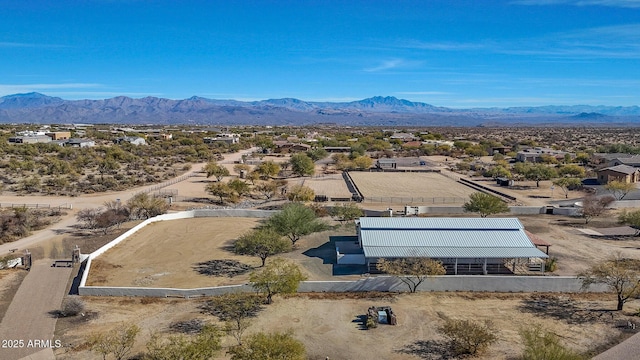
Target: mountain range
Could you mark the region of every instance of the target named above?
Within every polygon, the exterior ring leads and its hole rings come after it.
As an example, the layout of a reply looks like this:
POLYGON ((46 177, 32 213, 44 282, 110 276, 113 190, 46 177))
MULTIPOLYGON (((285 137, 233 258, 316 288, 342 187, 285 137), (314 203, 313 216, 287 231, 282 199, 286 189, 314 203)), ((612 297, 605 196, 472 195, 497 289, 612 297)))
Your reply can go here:
POLYGON ((38 93, 26 93, 0 97, 0 123, 77 123, 148 124, 167 125, 176 124, 227 125, 293 125, 330 124, 356 126, 578 126, 640 126, 640 106, 590 106, 586 105, 455 109, 395 98, 378 96, 352 102, 310 102, 293 98, 273 99, 257 101, 218 100, 194 96, 183 100, 149 97, 136 99, 123 96, 100 100, 67 100, 38 93))

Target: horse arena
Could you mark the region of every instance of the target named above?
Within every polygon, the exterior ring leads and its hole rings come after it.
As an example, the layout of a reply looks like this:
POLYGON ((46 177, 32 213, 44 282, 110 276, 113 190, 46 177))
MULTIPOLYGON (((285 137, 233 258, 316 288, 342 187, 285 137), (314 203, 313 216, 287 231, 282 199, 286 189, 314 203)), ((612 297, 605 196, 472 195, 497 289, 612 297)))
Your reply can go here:
POLYGON ((198 273, 195 268, 198 263, 216 259, 231 259, 255 267, 260 265, 260 260, 256 257, 234 255, 230 248, 234 240, 257 225, 260 219, 256 218, 222 217, 207 217, 155 222, 148 225, 103 254, 93 260, 87 280, 87 286, 144 287, 190 288, 219 286, 246 283, 249 273, 231 278, 227 277, 208 276, 198 273))
POLYGON ((396 202, 438 204, 460 204, 466 202, 470 194, 476 191, 445 176, 436 172, 349 172, 351 178, 364 197, 366 202, 396 202))

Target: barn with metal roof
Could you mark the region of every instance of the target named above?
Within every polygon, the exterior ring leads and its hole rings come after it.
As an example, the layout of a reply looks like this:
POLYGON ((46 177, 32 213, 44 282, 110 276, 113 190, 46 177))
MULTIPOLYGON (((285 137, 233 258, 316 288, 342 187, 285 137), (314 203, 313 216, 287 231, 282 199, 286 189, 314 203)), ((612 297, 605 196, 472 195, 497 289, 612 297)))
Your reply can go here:
POLYGON ((519 267, 535 264, 532 268, 544 272, 544 259, 549 257, 534 245, 527 235, 521 222, 516 218, 408 218, 362 217, 357 224, 358 241, 370 270, 375 269, 375 265, 380 258, 388 259, 414 257, 427 257, 441 260, 449 274, 479 274, 512 273, 519 267))

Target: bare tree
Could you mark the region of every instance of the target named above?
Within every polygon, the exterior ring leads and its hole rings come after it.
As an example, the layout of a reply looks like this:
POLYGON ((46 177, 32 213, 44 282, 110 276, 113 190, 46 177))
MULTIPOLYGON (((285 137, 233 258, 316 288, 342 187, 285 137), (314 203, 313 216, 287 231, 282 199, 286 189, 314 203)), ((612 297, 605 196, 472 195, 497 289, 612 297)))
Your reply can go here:
POLYGON ((382 259, 376 264, 377 269, 386 273, 393 275, 399 279, 409 287, 410 292, 414 293, 417 289, 429 276, 444 275, 446 271, 441 262, 430 258, 422 257, 414 257, 412 258, 405 258, 390 260, 382 259))
POLYGON ((597 217, 601 215, 606 211, 608 206, 615 201, 615 197, 609 195, 601 197, 589 196, 584 198, 582 207, 581 212, 582 217, 585 218, 585 224, 589 223, 592 218, 597 217))

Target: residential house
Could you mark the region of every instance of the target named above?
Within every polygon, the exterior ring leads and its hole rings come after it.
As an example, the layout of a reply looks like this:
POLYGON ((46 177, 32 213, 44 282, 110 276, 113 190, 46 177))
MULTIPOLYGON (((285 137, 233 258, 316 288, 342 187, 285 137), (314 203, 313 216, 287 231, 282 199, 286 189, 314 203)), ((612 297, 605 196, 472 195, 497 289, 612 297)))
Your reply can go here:
POLYGON ((636 183, 640 181, 640 169, 632 166, 626 165, 618 165, 610 167, 604 168, 597 171, 597 179, 600 184, 606 184, 612 181, 618 181, 626 183, 636 183))

